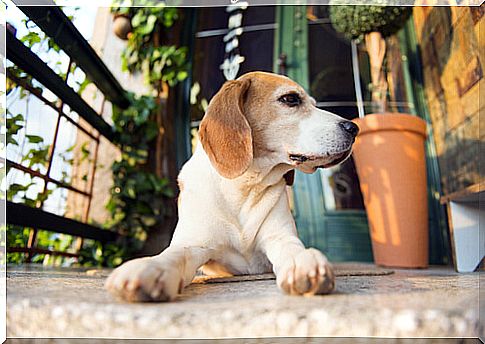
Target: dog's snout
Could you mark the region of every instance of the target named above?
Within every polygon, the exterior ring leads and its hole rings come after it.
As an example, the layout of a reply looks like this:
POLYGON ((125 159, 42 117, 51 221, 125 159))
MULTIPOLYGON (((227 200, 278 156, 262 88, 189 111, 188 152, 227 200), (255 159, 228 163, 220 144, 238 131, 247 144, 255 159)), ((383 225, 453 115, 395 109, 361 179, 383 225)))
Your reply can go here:
POLYGON ((350 121, 341 121, 343 122, 339 122, 339 126, 345 131, 355 137, 357 135, 359 131, 359 127, 354 123, 350 121))

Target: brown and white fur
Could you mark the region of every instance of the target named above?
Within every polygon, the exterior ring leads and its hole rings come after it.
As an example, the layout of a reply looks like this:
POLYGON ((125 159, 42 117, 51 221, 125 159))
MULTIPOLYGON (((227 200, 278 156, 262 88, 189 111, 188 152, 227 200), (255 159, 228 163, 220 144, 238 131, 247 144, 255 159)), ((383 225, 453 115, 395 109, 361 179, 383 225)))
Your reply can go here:
POLYGON ((284 176, 296 169, 309 173, 315 172, 318 167, 329 167, 341 162, 349 156, 358 128, 351 122, 331 113, 316 108, 314 100, 297 84, 286 77, 265 72, 252 72, 225 83, 219 92, 214 96, 200 125, 200 142, 194 154, 183 167, 178 178, 180 187, 179 220, 170 246, 159 255, 128 261, 113 271, 106 282, 106 289, 128 301, 171 301, 191 282, 200 267, 205 274, 234 275, 274 272, 280 289, 288 294, 307 295, 330 293, 334 288, 334 275, 331 265, 320 251, 312 248, 306 249, 298 237, 294 220, 290 211, 284 176))

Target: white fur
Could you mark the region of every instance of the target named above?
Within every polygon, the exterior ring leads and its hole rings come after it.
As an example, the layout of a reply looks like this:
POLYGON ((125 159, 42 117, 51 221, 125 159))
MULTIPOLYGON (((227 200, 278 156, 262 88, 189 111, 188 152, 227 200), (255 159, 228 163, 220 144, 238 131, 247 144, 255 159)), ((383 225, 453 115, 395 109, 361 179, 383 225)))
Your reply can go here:
POLYGON ((342 139, 342 135, 337 128, 338 123, 342 121, 342 118, 330 112, 314 108, 310 116, 301 120, 299 124, 299 134, 295 150, 309 155, 322 156, 329 154, 340 152, 349 148, 348 144, 342 139))
POLYGON ((193 156, 183 167, 179 176, 179 181, 183 187, 180 194, 179 221, 169 248, 157 256, 130 261, 115 269, 106 282, 106 286, 111 292, 129 300, 140 301, 147 300, 164 301, 174 299, 183 287, 191 283, 197 269, 201 268, 206 274, 254 274, 274 271, 278 286, 286 293, 305 295, 330 292, 334 287, 334 278, 331 266, 323 254, 316 249, 306 249, 297 236, 296 226, 290 210, 283 174, 296 167, 288 158, 287 149, 300 153, 321 156, 322 161, 328 161, 329 155, 350 149, 351 144, 337 128, 340 117, 314 107, 314 101, 305 95, 311 103, 310 115, 298 120, 287 113, 296 109, 285 109, 278 104, 282 113, 279 121, 294 121, 297 140, 286 142, 284 137, 277 137, 278 133, 269 131, 269 143, 277 147, 284 147, 285 151, 270 153, 266 156, 255 157, 247 172, 234 179, 227 179, 220 176, 211 163, 203 147, 199 144, 193 156))

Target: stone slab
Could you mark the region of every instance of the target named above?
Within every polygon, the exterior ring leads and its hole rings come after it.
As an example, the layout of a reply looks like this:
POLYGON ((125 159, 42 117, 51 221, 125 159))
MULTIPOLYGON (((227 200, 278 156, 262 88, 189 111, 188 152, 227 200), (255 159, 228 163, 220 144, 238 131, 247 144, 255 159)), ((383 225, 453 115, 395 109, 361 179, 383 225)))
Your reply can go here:
MULTIPOLYGON (((425 270, 405 270, 393 269, 394 273, 358 276, 345 275, 337 278, 337 291, 331 295, 308 297, 287 296, 280 293, 272 279, 218 283, 191 284, 174 303, 161 303, 129 304, 114 299, 102 289, 107 270, 87 272, 83 269, 40 269, 36 267, 24 266, 20 267, 9 267, 7 271, 7 336, 12 337, 182 338, 218 338, 362 336, 397 337, 477 337, 479 330, 479 308, 478 304, 479 278, 485 278, 478 273, 458 274, 448 268, 433 268, 425 270)), ((337 271, 361 270, 373 271, 373 266, 366 264, 335 264, 337 271)))

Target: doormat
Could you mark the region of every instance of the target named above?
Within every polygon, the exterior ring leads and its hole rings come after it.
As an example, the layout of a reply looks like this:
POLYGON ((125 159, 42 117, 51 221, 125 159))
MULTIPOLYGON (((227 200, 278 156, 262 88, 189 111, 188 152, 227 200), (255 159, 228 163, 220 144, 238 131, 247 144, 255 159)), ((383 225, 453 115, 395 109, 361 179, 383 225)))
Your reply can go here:
MULTIPOLYGON (((333 264, 335 277, 373 276, 379 276, 390 275, 395 272, 392 270, 380 268, 370 264, 342 263, 333 264)), ((269 280, 273 280, 277 277, 272 273, 266 273, 264 274, 229 276, 210 276, 200 275, 195 277, 192 282, 193 283, 205 284, 210 283, 230 283, 252 281, 269 280)))

